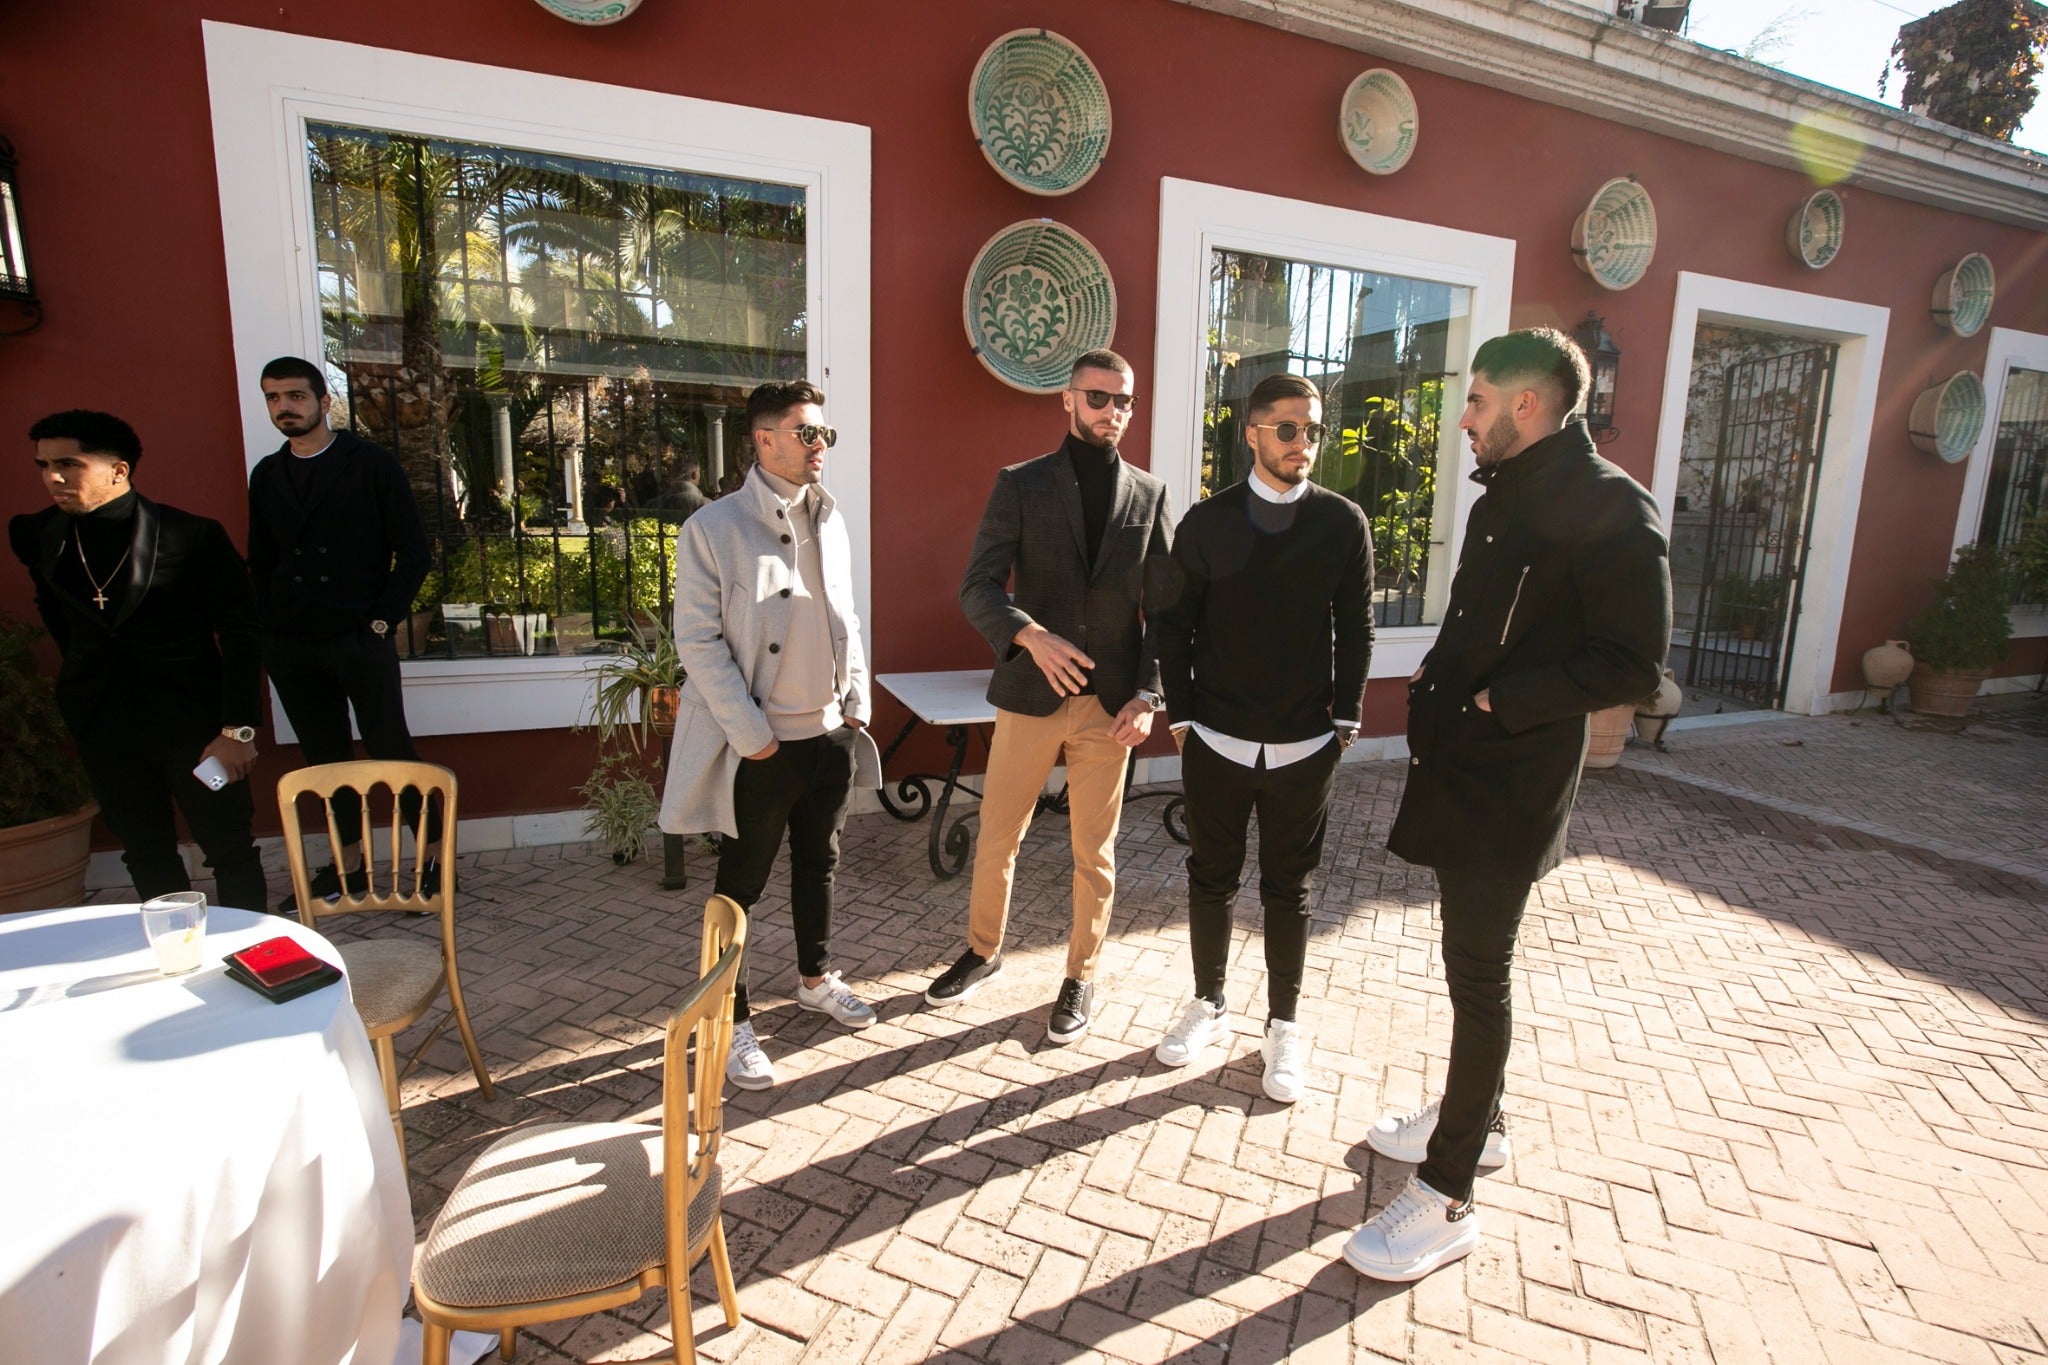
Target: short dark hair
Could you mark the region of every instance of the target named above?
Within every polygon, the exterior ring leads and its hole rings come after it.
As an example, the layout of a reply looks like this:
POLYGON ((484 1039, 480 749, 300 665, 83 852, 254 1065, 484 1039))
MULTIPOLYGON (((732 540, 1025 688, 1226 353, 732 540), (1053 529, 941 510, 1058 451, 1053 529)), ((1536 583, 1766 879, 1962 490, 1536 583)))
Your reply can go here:
POLYGON ((281 356, 267 363, 261 371, 260 380, 274 380, 302 379, 306 381, 316 398, 324 398, 329 394, 323 371, 311 362, 296 356, 281 356))
POLYGON ((1582 350, 1570 336, 1550 326, 1513 331, 1486 341, 1473 357, 1472 370, 1497 386, 1508 387, 1517 381, 1554 384, 1562 402, 1561 416, 1576 412, 1590 384, 1590 367, 1582 350))
POLYGON ((1268 412, 1281 401, 1293 398, 1307 398, 1321 403, 1322 396, 1316 385, 1304 377, 1290 373, 1283 372, 1270 375, 1259 381, 1252 390, 1247 401, 1247 416, 1255 418, 1268 412))
POLYGON ((1102 369, 1125 375, 1134 374, 1128 361, 1114 351, 1104 348, 1098 348, 1086 352, 1077 358, 1070 370, 1070 380, 1084 369, 1102 369))
POLYGON ((132 469, 138 466, 142 455, 142 447, 138 435, 127 422, 111 414, 91 410, 73 409, 49 415, 34 423, 27 434, 31 441, 71 439, 75 441, 84 453, 107 455, 128 463, 132 469))
POLYGON ((822 406, 826 399, 821 389, 806 380, 772 381, 756 387, 748 396, 746 411, 749 432, 771 426, 792 408, 808 403, 822 406))

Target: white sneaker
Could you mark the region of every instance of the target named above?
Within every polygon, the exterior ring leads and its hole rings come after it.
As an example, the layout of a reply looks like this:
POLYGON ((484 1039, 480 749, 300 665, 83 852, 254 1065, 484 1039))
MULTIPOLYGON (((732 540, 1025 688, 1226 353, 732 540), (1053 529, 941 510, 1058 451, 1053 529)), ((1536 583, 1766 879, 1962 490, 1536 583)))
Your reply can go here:
POLYGON ((1227 1008, 1214 1006, 1204 999, 1196 996, 1185 1008, 1179 1020, 1165 1035, 1154 1051, 1159 1062, 1170 1067, 1185 1067, 1217 1037, 1228 1032, 1229 1020, 1227 1008))
POLYGON ((1268 1022, 1262 1049, 1265 1065, 1263 1088, 1268 1097, 1278 1102, 1290 1104, 1298 1100, 1304 1091, 1306 1058, 1311 1043, 1298 1022, 1274 1019, 1268 1022))
MULTIPOLYGON (((1377 1121, 1365 1138, 1373 1150, 1394 1160, 1419 1165, 1426 1159, 1429 1141, 1437 1125, 1442 1102, 1439 1097, 1414 1113, 1404 1116, 1386 1116, 1377 1121)), ((1511 1143, 1503 1121, 1497 1120, 1489 1131, 1477 1167, 1480 1171, 1497 1169, 1507 1164, 1511 1156, 1511 1143)))
POLYGON ((842 1024, 855 1029, 864 1029, 877 1020, 874 1011, 845 986, 838 971, 824 973, 817 988, 804 985, 800 977, 796 996, 797 1002, 803 1010, 827 1013, 842 1024))
POLYGON ((775 1074, 772 1064, 761 1048, 752 1025, 749 1020, 735 1025, 726 1067, 727 1080, 740 1088, 750 1090, 764 1090, 775 1085, 775 1074))
POLYGON ((1453 1209, 1449 1200, 1413 1176, 1387 1207, 1359 1228, 1342 1248, 1345 1261, 1361 1274, 1381 1281, 1409 1282, 1422 1278, 1441 1266, 1469 1254, 1477 1246, 1480 1222, 1477 1207, 1468 1200, 1461 1208, 1453 1209))

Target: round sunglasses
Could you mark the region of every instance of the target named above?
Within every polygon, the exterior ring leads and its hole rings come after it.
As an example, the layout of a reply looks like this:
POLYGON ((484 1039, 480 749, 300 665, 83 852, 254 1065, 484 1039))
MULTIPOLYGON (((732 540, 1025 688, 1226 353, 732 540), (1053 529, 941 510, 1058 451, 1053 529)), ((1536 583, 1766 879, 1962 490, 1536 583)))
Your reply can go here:
POLYGON ((828 425, 806 423, 795 428, 767 428, 767 430, 796 435, 804 446, 811 446, 821 442, 828 449, 835 446, 838 434, 835 428, 828 425))
POLYGON ((1283 421, 1278 423, 1264 424, 1249 424, 1253 430, 1271 430, 1282 443, 1291 443, 1300 435, 1305 434, 1308 445, 1320 444, 1328 429, 1321 421, 1304 424, 1288 421, 1283 421))

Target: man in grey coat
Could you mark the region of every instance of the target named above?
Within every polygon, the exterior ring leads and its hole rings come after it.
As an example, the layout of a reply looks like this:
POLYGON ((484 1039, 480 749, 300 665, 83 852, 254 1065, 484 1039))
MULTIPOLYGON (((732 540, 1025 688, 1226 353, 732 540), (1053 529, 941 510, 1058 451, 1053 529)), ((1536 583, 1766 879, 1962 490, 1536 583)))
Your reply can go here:
POLYGON ((997 973, 1019 845, 1053 767, 1064 751, 1074 863, 1073 920, 1064 981, 1048 1023, 1048 1041, 1068 1043, 1087 1029, 1093 1012, 1093 978, 1110 917, 1114 891, 1114 849, 1129 751, 1149 736, 1153 713, 1162 707, 1156 647, 1143 610, 1147 581, 1167 566, 1173 523, 1164 483, 1120 459, 1117 447, 1135 400, 1132 367, 1116 353, 1100 349, 1078 358, 1062 395, 1069 431, 1058 451, 999 471, 959 590, 963 612, 994 649, 997 664, 986 698, 998 709, 983 795, 969 912, 968 949, 925 993, 930 1005, 957 1004, 997 973))
MULTIPOLYGON (((853 597, 849 541, 834 501, 819 482, 836 432, 823 421, 821 390, 800 381, 763 384, 748 397, 747 418, 758 461, 739 489, 690 516, 678 534, 674 637, 686 672, 659 822, 664 832, 724 834, 714 890, 752 911, 763 891, 786 832, 790 849, 791 912, 799 977, 797 1004, 862 1029, 876 1017, 829 966, 830 919, 839 840, 853 786, 879 787, 880 756, 865 730, 870 708, 869 680, 853 597)), ((745 963, 735 997, 735 1028, 727 1078, 746 1089, 768 1089, 776 1077, 751 1025, 745 963)), ((749 953, 760 940, 758 927, 749 937, 749 953)))

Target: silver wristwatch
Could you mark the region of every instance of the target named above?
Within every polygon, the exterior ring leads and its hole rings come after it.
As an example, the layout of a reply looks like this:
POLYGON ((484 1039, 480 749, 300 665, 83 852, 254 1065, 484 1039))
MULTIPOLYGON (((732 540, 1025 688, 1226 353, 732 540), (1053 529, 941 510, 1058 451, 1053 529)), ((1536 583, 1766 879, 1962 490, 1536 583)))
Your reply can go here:
POLYGON ((254 727, 244 725, 237 727, 222 727, 221 736, 242 743, 253 743, 257 733, 254 727))
POLYGON ((1156 693, 1147 689, 1138 689, 1135 694, 1136 698, 1146 703, 1152 711, 1157 712, 1165 709, 1165 703, 1163 697, 1156 693))
POLYGON ((370 629, 380 638, 386 636, 389 629, 389 623, 381 619, 374 619, 369 622, 370 629))

